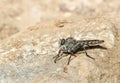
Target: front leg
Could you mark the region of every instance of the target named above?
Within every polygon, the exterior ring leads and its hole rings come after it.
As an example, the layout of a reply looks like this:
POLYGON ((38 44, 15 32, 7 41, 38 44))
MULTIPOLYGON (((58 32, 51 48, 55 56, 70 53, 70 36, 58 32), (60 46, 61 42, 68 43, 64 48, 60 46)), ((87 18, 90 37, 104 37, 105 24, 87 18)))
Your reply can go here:
POLYGON ((54 63, 56 63, 56 62, 61 55, 62 57, 63 53, 61 49, 60 49, 57 55, 52 58, 55 58, 54 63))
POLYGON ((71 57, 73 55, 70 55, 70 57, 69 57, 67 65, 69 65, 69 64, 71 60, 71 57))
POLYGON ((76 55, 72 54, 70 54, 70 57, 69 57, 67 65, 69 65, 71 60, 71 58, 72 56, 77 57, 76 55))

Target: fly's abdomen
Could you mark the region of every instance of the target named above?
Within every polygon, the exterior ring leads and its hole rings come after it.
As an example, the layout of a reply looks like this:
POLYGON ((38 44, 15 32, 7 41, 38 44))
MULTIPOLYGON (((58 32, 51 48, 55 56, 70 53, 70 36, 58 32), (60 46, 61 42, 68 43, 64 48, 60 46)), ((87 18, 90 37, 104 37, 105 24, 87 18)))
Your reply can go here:
POLYGON ((81 41, 80 40, 81 44, 86 45, 92 45, 99 44, 104 42, 104 40, 83 40, 85 41, 81 41))

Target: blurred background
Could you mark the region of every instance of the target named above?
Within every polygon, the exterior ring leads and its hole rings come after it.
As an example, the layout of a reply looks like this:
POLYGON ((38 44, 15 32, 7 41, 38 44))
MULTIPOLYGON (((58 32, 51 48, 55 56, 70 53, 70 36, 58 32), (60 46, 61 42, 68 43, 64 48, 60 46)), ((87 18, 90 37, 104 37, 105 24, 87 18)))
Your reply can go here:
POLYGON ((91 17, 102 16, 117 17, 120 13, 120 0, 0 0, 0 40, 1 40, 21 31, 22 30, 30 26, 40 23, 44 21, 48 21, 52 19, 63 18, 61 17, 65 18, 73 16, 74 18, 74 15, 85 17, 91 17))

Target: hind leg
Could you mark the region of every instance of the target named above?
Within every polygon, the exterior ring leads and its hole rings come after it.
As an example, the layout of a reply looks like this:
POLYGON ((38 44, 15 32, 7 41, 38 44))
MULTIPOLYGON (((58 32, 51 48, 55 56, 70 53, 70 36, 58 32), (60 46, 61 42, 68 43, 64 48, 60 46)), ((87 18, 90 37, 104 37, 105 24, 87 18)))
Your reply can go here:
POLYGON ((85 47, 83 48, 86 54, 86 56, 94 60, 96 59, 88 55, 86 50, 85 47))

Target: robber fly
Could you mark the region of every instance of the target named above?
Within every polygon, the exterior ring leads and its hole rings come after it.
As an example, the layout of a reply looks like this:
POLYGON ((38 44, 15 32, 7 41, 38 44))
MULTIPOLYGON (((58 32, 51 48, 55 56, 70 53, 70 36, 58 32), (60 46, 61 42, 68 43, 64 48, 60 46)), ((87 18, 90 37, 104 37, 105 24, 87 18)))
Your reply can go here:
POLYGON ((79 41, 81 40, 76 40, 72 37, 69 37, 65 39, 64 38, 59 41, 60 43, 60 47, 59 45, 60 48, 58 54, 52 58, 56 58, 54 60, 55 64, 58 59, 59 61, 59 59, 63 54, 70 55, 69 59, 68 60, 67 65, 69 65, 71 58, 71 56, 75 56, 74 53, 75 55, 78 51, 83 50, 85 52, 86 56, 94 60, 96 60, 94 58, 88 55, 86 51, 86 47, 88 47, 92 45, 93 46, 97 45, 104 42, 104 40, 87 40, 79 41))

